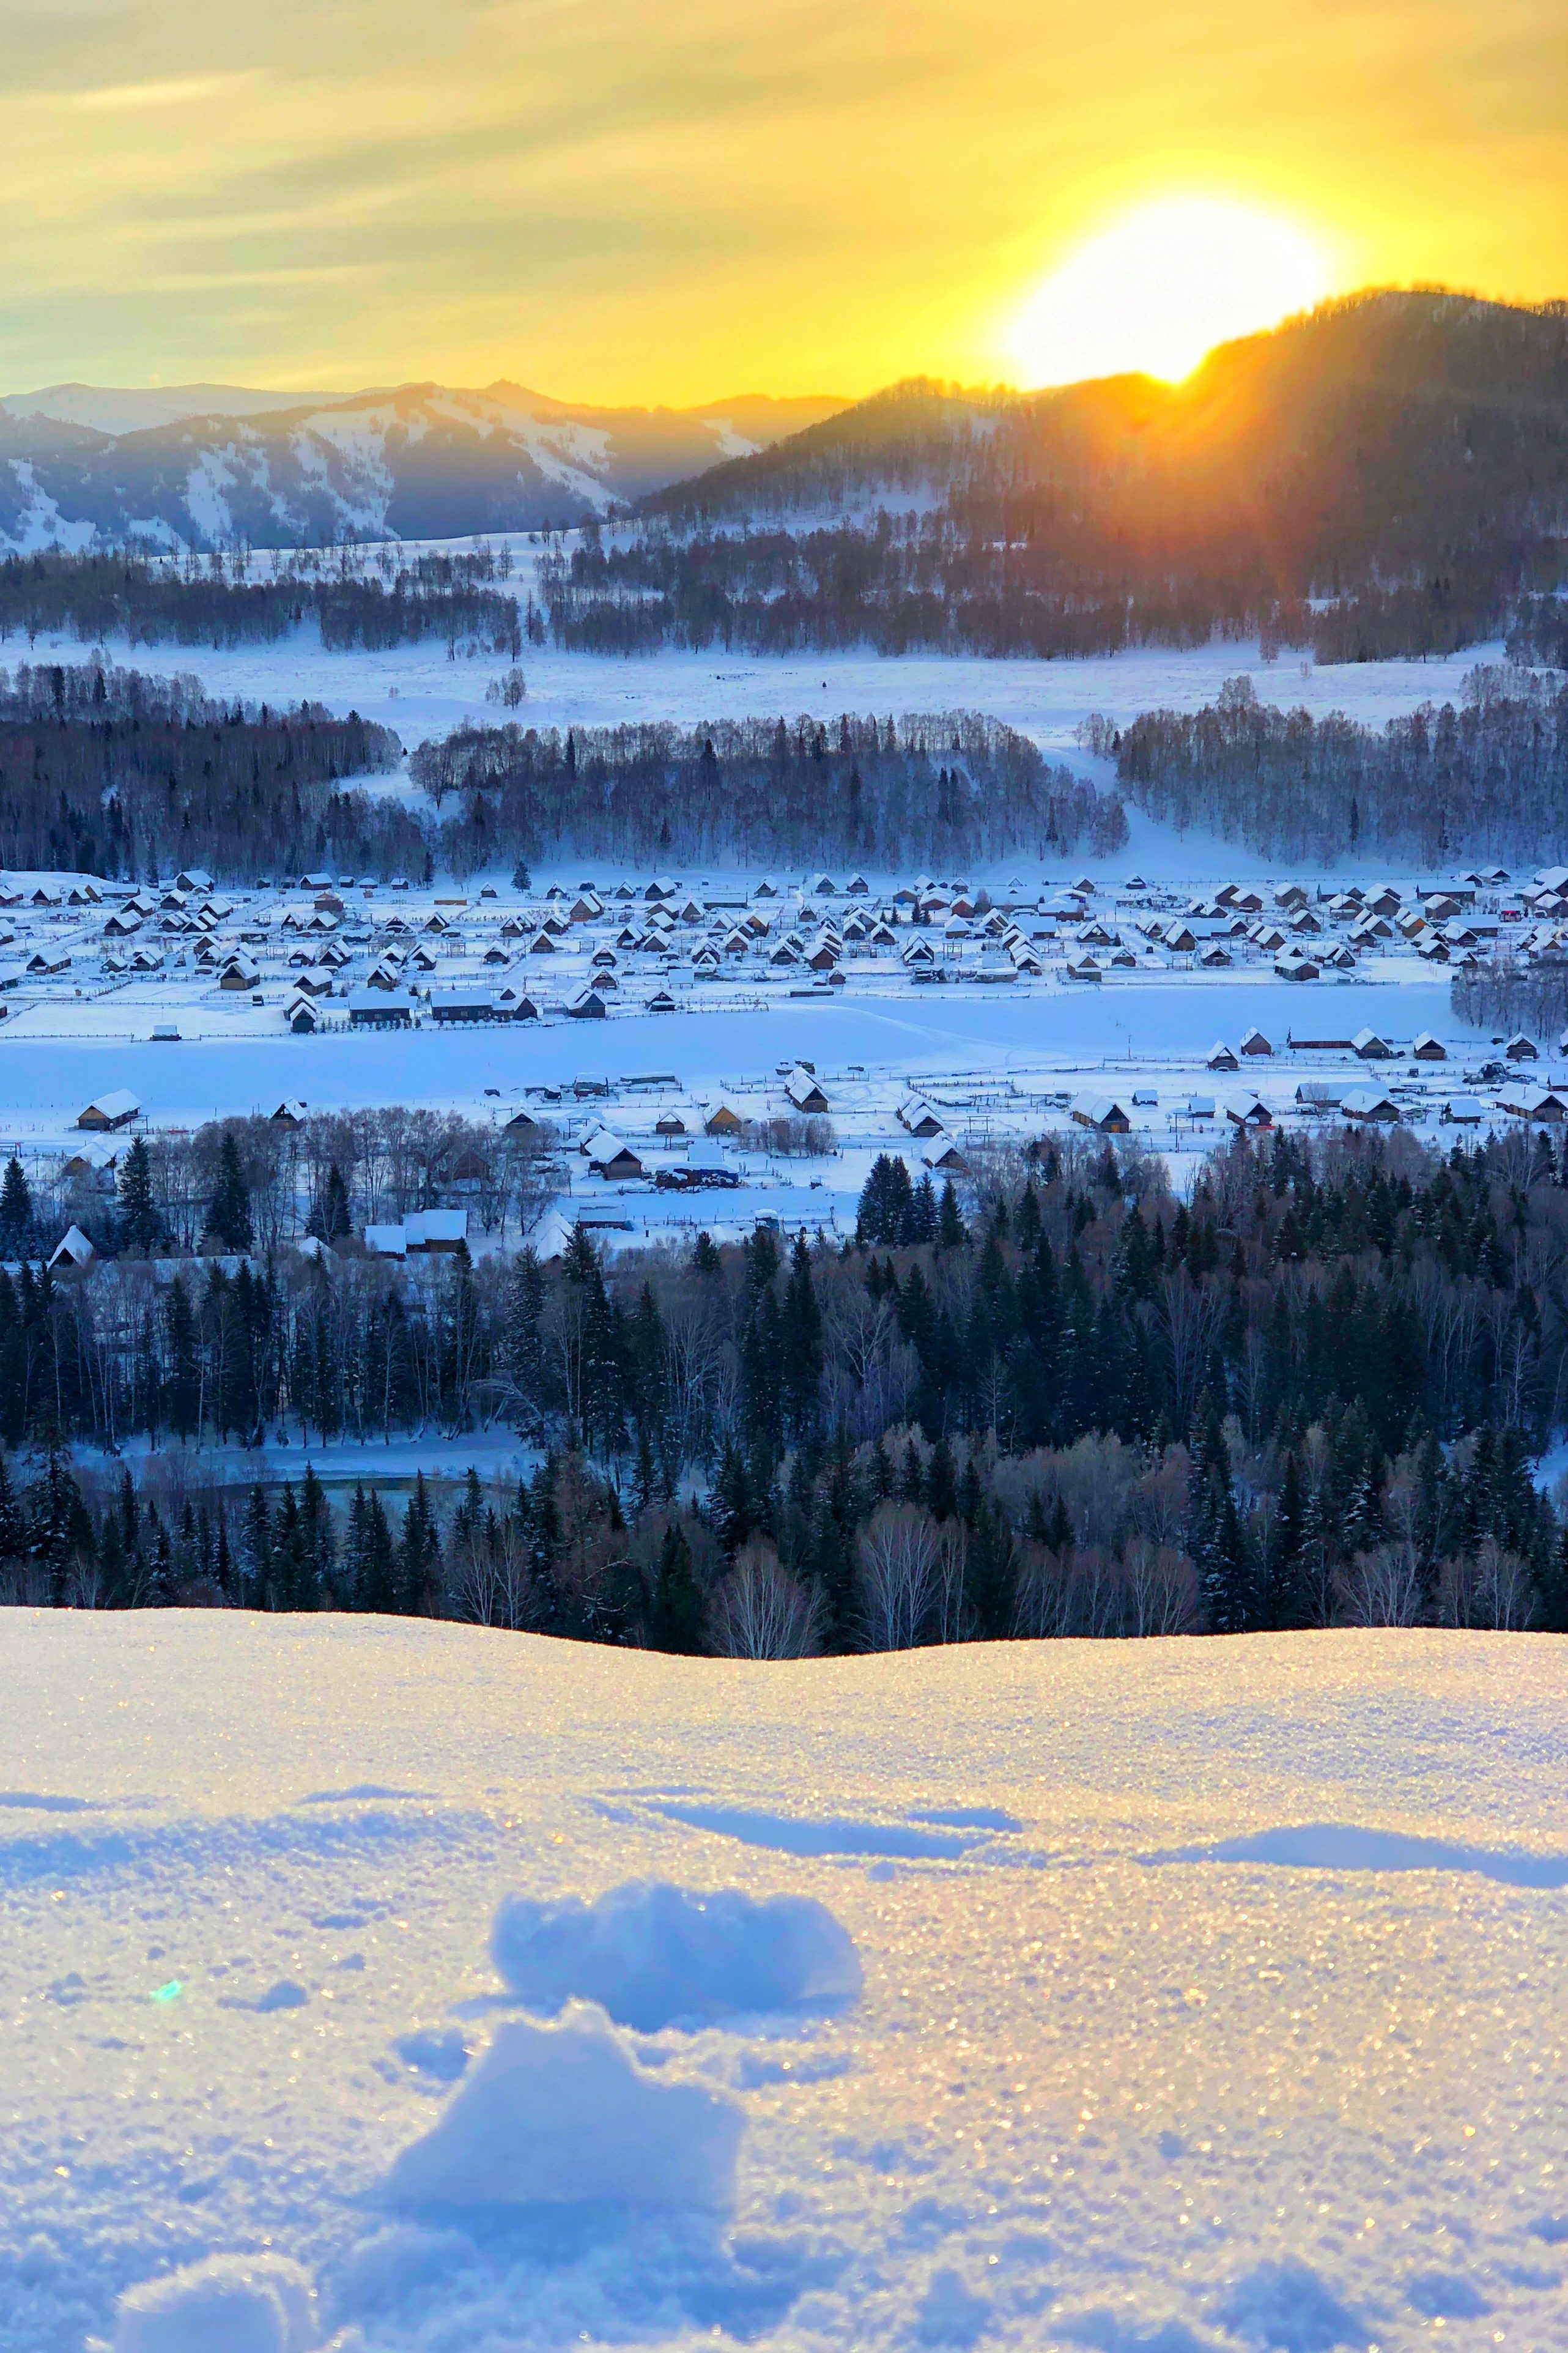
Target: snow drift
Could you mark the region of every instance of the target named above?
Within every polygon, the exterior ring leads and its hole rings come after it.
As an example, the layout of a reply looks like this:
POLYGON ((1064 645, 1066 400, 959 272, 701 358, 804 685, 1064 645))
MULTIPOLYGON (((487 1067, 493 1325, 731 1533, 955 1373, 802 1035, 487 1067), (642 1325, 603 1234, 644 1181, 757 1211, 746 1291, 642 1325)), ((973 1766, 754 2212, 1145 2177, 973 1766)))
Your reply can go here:
POLYGON ((553 2028, 519 2021, 505 2022, 433 2130, 402 2152, 392 2168, 386 2189, 395 2204, 446 2207, 595 2203, 722 2213, 733 2204, 735 2164, 744 2122, 734 2102, 690 2084, 664 2084, 639 2068, 602 2014, 584 2005, 553 2028))
POLYGON ((133 2288, 120 2302, 111 2353, 305 2353, 318 2343, 315 2290, 307 2274, 287 2258, 271 2254, 217 2256, 133 2288))
POLYGON ((843 2006, 859 1996, 862 1971, 852 1940, 826 1906, 812 1898, 781 1895, 759 1901, 734 1888, 701 1894, 656 1881, 634 1881, 609 1890, 592 1905, 574 1895, 550 1903, 510 1895, 498 1910, 491 1938, 491 1958, 510 1989, 528 2007, 553 2016, 574 1996, 597 2004, 618 2023, 648 2032, 682 2021, 710 2021, 739 2014, 843 2006))

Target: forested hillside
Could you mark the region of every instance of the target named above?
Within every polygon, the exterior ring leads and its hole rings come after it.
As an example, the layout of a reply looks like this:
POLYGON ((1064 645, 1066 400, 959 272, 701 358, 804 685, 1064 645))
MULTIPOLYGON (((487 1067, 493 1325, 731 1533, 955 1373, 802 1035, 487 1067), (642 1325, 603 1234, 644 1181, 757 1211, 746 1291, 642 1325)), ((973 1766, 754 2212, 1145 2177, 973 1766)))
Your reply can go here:
POLYGON ((1018 850, 1062 856, 1081 846, 1103 855, 1127 839, 1122 806, 1050 763, 1017 732, 973 712, 892 719, 843 716, 830 727, 808 720, 721 722, 692 732, 652 724, 570 732, 465 728, 414 752, 410 773, 441 807, 454 799, 458 811, 441 825, 442 857, 459 874, 501 856, 539 859, 564 848, 624 861, 730 860, 793 862, 849 858, 879 863, 969 861, 1018 850))
POLYGON ((424 838, 403 811, 340 791, 342 779, 391 766, 401 750, 394 734, 352 713, 341 719, 310 703, 289 710, 210 702, 195 679, 157 680, 100 666, 22 665, 13 676, 0 670, 0 865, 20 870, 60 870, 135 879, 199 863, 229 881, 302 867, 357 847, 355 864, 426 856, 424 838))
POLYGON ((1041 855, 1112 854, 1128 838, 1121 801, 1079 780, 1010 728, 968 711, 881 720, 845 714, 828 727, 814 721, 718 721, 693 732, 664 724, 570 731, 468 726, 416 747, 410 774, 435 804, 435 814, 353 786, 353 778, 392 769, 403 748, 389 729, 305 703, 288 711, 209 700, 195 678, 159 679, 111 667, 40 663, 0 672, 0 866, 62 869, 132 880, 195 863, 235 883, 319 865, 385 877, 516 865, 565 850, 627 861, 914 860, 965 863, 1017 850, 1041 855))
POLYGON ((68 634, 95 646, 122 634, 132 647, 166 644, 223 648, 281 641, 304 624, 313 624, 327 649, 379 649, 438 638, 470 650, 519 656, 522 626, 516 600, 503 586, 512 568, 505 547, 459 555, 421 555, 406 565, 344 548, 325 560, 304 552, 267 562, 244 550, 175 562, 133 551, 72 556, 56 551, 0 558, 0 637, 68 634))
MULTIPOLYGON (((1527 1469, 1568 1400, 1568 1164, 1542 1135, 1438 1155, 1406 1135, 1237 1141, 1209 1161, 1186 1204, 1172 1197, 1162 1163, 1068 1138, 994 1158, 963 1201, 886 1159, 872 1171, 853 1242, 781 1245, 764 1227, 742 1244, 602 1261, 581 1229, 563 1255, 393 1267, 344 1242, 315 1258, 259 1249, 258 1134, 241 1123, 195 1138, 211 1175, 207 1230, 248 1255, 153 1271, 150 1171, 122 1178, 125 1256, 64 1281, 0 1272, 0 1437, 20 1454, 0 1464, 0 1573, 12 1598, 92 1606, 177 1601, 413 1610, 599 1640, 775 1654, 1027 1634, 1138 1634, 1355 1622, 1568 1627, 1568 1544, 1527 1469), (189 1442, 288 1426, 304 1444, 500 1421, 538 1450, 539 1469, 520 1486, 471 1487, 444 1527, 421 1482, 395 1530, 379 1497, 363 1490, 339 1516, 310 1475, 279 1496, 216 1482, 189 1442), (72 1469, 61 1441, 121 1446, 145 1431, 159 1449, 141 1471, 72 1469)), ((350 1152, 322 1169, 315 1230, 343 1232, 364 1174, 350 1152)))
POLYGON ((1120 733, 1099 722, 1094 739, 1114 749, 1119 782, 1134 803, 1180 829, 1208 826, 1271 857, 1329 862, 1357 850, 1432 866, 1464 857, 1541 860, 1568 843, 1568 681, 1498 668, 1472 672, 1462 707, 1427 705, 1377 730, 1334 714, 1321 720, 1260 702, 1249 678, 1229 680, 1218 702, 1191 714, 1161 710, 1142 715, 1120 733))
POLYGON ((889 652, 923 645, 995 654, 1079 654, 1252 634, 1311 648, 1321 662, 1450 651, 1502 633, 1524 596, 1561 584, 1568 539, 1568 313, 1561 303, 1527 309, 1428 292, 1363 294, 1218 350, 1182 385, 1124 377, 1027 396, 964 395, 927 385, 908 385, 647 501, 638 529, 557 562, 550 586, 551 624, 563 644, 727 644, 767 650, 864 642, 889 652))

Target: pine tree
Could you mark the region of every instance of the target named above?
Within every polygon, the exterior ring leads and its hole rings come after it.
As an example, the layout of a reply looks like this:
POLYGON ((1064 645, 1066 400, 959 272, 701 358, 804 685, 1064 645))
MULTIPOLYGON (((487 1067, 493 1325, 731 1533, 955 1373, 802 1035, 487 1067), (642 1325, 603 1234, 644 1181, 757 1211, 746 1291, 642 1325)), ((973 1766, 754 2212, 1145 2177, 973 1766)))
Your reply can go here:
POLYGON ((973 1630, 982 1640, 1003 1640, 1012 1631, 1016 1601, 1017 1547, 1005 1514, 999 1506, 982 1506, 972 1527, 966 1548, 964 1566, 964 1597, 973 1630))
POLYGON ((249 1608, 267 1609, 273 1606, 270 1597, 273 1570, 271 1525, 265 1492, 258 1483, 252 1487, 244 1515, 241 1536, 241 1594, 249 1608))
POLYGON ((251 1250, 254 1235, 249 1195, 242 1171, 237 1142, 232 1131, 226 1131, 221 1140, 218 1174, 206 1222, 206 1233, 226 1251, 242 1254, 251 1250))
POLYGON ((731 1558, 753 1532, 755 1523, 750 1482, 744 1460, 731 1440, 726 1440, 712 1484, 713 1524, 725 1556, 731 1558))
POLYGON ((404 1613, 410 1615, 434 1615, 440 1556, 439 1535, 422 1471, 416 1472, 415 1489, 405 1510, 397 1563, 404 1613))
POLYGON ((121 1249, 147 1251, 166 1239, 167 1228, 154 1199, 151 1155, 144 1136, 135 1137, 120 1165, 118 1182, 118 1224, 121 1249))
POLYGON ((546 1353, 542 1324, 545 1300, 544 1273, 536 1251, 525 1245, 512 1263, 506 1290, 501 1362, 517 1392, 517 1423, 525 1432, 538 1430, 546 1404, 546 1353))
POLYGON ((939 1205, 937 1236, 939 1246, 944 1249, 962 1247, 968 1240, 968 1234, 959 1209, 956 1194, 952 1180, 948 1179, 944 1183, 939 1205))
POLYGON ((855 1612, 852 1555, 843 1525, 825 1499, 818 1506, 812 1533, 809 1571, 824 1600, 826 1647, 838 1653, 852 1648, 855 1630, 855 1612))
POLYGON ((285 1612, 295 1612, 315 1607, 299 1502, 291 1482, 285 1483, 272 1526, 271 1544, 273 1571, 270 1607, 285 1612))
POLYGON ((102 1596, 105 1606, 111 1608, 124 1606, 128 1599, 127 1565, 119 1513, 112 1507, 106 1512, 98 1537, 98 1561, 102 1596))
POLYGON ((325 1240, 331 1242, 348 1237, 353 1229, 347 1187, 335 1161, 330 1164, 324 1204, 325 1240))
POLYGON ((167 1293, 165 1312, 171 1368, 165 1387, 164 1409, 169 1427, 183 1440, 196 1432, 200 1417, 200 1377, 195 1324, 183 1277, 177 1275, 167 1293))
POLYGON ((34 1210, 30 1188, 16 1155, 13 1154, 7 1162, 0 1187, 0 1260, 19 1261, 28 1253, 33 1237, 34 1210))
POLYGON ((1293 1629, 1307 1623, 1305 1598, 1302 1588, 1301 1560, 1305 1532, 1306 1504, 1298 1458, 1293 1449, 1287 1451, 1279 1493, 1263 1613, 1266 1625, 1279 1631, 1293 1629))
POLYGON ((323 1607, 332 1597, 335 1581, 335 1539, 331 1509, 321 1482, 310 1463, 306 1463, 300 1491, 300 1534, 306 1570, 306 1583, 298 1606, 309 1608, 323 1607))
POLYGON ((750 1452, 772 1465, 782 1446, 784 1432, 780 1318, 774 1284, 778 1270, 778 1253, 770 1230, 758 1225, 743 1246, 744 1274, 739 1341, 742 1427, 750 1452))
POLYGON ((0 1451, 0 1561, 14 1561, 22 1557, 26 1546, 26 1531, 25 1519, 4 1453, 0 1451))
POLYGON ((930 1245, 935 1242, 938 1234, 940 1215, 931 1172, 926 1169, 911 1194, 904 1240, 913 1245, 930 1245))
POLYGON ((689 1547, 681 1528, 673 1523, 666 1528, 647 1603, 646 1618, 647 1645, 652 1650, 670 1653, 695 1655, 701 1648, 703 1600, 694 1574, 689 1547))
POLYGON ((1239 1633, 1258 1622, 1250 1560, 1236 1502, 1229 1454, 1216 1403, 1211 1398, 1193 1460, 1189 1543, 1211 1632, 1239 1633))
POLYGON ((940 1523, 957 1518, 959 1509, 955 1465, 945 1434, 937 1438, 927 1467, 926 1482, 926 1502, 932 1517, 940 1523))
POLYGON ((51 1432, 46 1442, 43 1462, 27 1495, 27 1550, 47 1575, 51 1605, 58 1607, 65 1601, 72 1562, 81 1556, 90 1559, 94 1549, 94 1531, 70 1465, 69 1455, 57 1433, 51 1432))
POLYGON ((808 1438, 817 1416, 823 1368, 822 1315, 814 1287, 809 1250, 803 1233, 795 1240, 782 1312, 783 1402, 786 1426, 798 1441, 808 1438))

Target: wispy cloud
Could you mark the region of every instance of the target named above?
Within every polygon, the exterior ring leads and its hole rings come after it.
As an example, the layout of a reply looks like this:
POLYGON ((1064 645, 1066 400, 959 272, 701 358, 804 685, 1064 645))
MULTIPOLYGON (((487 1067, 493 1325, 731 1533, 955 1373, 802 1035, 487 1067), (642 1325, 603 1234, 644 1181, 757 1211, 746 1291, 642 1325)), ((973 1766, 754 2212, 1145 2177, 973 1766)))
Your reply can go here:
POLYGON ((63 102, 75 111, 104 112, 134 112, 205 104, 221 100, 229 100, 255 87, 263 78, 258 71, 247 70, 173 78, 166 79, 113 83, 61 94, 63 102))

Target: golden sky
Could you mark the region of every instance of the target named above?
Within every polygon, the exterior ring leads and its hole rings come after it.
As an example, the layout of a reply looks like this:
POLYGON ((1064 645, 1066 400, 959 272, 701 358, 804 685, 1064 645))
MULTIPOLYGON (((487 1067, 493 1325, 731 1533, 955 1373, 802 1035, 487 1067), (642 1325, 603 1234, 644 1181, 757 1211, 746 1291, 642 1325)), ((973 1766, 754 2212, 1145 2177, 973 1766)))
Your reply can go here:
MULTIPOLYGON (((0 0, 0 389, 73 378, 132 385, 198 378, 340 390, 426 376, 475 385, 505 375, 571 399, 689 402, 742 390, 862 392, 916 371, 976 381, 1073 375, 1100 350, 1063 327, 1019 346, 1019 305, 1053 272, 1093 303, 1101 248, 1081 249, 1147 206, 1197 200, 1215 221, 1258 212, 1318 258, 1326 287, 1433 280, 1513 298, 1568 294, 1568 5, 1550 0, 0 0)), ((1298 299, 1282 264, 1278 311, 1298 299)))

